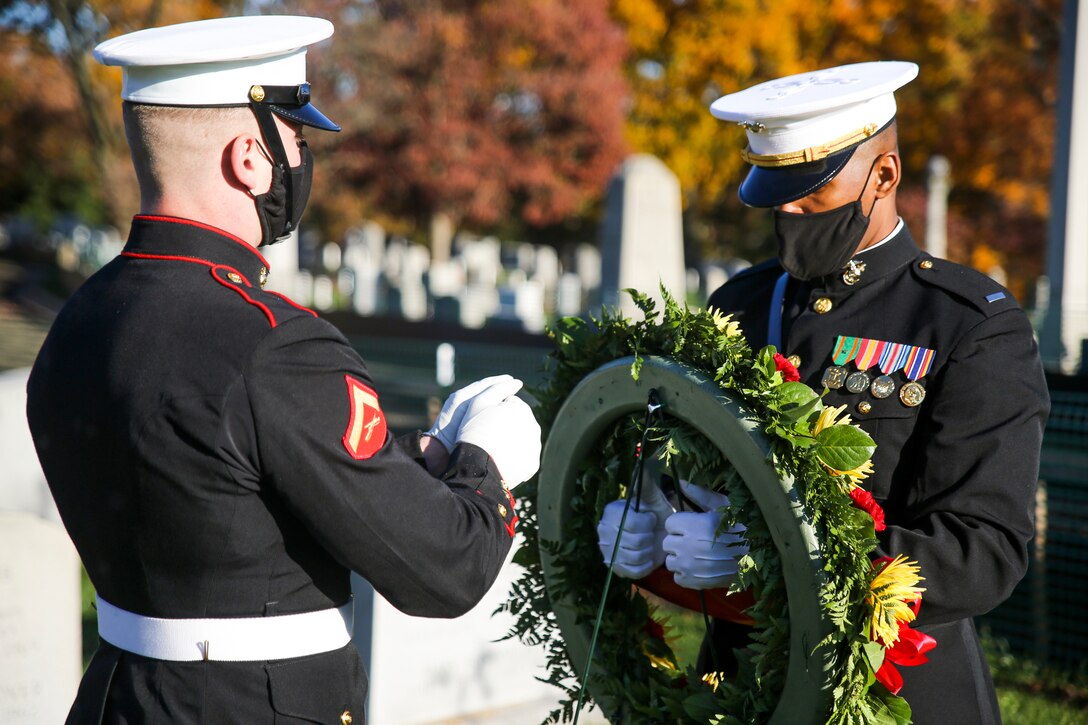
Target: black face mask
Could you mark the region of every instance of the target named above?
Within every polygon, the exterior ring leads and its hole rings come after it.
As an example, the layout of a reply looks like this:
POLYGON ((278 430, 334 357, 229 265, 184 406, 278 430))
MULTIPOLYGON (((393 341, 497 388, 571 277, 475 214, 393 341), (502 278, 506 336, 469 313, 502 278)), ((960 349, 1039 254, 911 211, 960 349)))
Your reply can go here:
POLYGON ((291 203, 288 207, 287 191, 288 186, 284 178, 283 166, 274 162, 265 152, 266 157, 272 165, 272 179, 268 192, 254 196, 255 204, 262 231, 260 246, 270 245, 288 238, 289 234, 298 227, 299 222, 307 203, 312 182, 313 162, 312 154, 304 140, 299 140, 301 161, 299 167, 289 167, 291 196, 291 203))
POLYGON ((870 222, 870 217, 864 214, 861 200, 878 157, 873 161, 859 197, 855 201, 827 211, 812 213, 791 213, 774 210, 775 233, 779 243, 779 256, 781 265, 791 277, 801 280, 811 280, 832 274, 844 268, 860 245, 870 222))

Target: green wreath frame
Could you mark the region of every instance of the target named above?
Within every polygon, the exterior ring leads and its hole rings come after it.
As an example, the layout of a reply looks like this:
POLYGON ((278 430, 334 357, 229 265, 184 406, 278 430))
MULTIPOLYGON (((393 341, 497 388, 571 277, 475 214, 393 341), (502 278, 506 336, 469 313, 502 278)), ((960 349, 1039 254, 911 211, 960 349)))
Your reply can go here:
POLYGON ((558 349, 552 354, 547 387, 535 392, 546 440, 540 476, 517 488, 524 541, 513 559, 525 569, 502 608, 516 617, 509 636, 546 649, 549 681, 567 695, 547 722, 571 720, 588 651, 588 636, 606 575, 596 542, 596 524, 604 505, 624 492, 618 481, 630 480, 631 458, 649 389, 655 387, 672 422, 654 433, 662 455, 682 461, 690 479, 728 494, 732 502, 722 526, 745 522, 750 553, 742 559, 736 589, 754 588, 752 645, 739 655, 741 670, 735 681, 705 684, 691 668, 679 672, 667 642, 654 632, 654 609, 630 587, 611 587, 587 691, 611 720, 619 722, 804 723, 909 723, 909 707, 873 678, 883 659, 883 647, 870 638, 870 555, 876 546, 873 519, 847 496, 849 478, 865 476, 858 463, 872 455, 872 441, 855 427, 836 425, 814 437, 812 424, 824 411, 818 395, 802 384, 785 382, 775 363, 773 347, 754 353, 732 322, 715 313, 681 307, 667 295, 660 322, 653 302, 642 294, 628 290, 646 318, 638 323, 606 312, 601 320, 562 319, 551 333, 558 349))

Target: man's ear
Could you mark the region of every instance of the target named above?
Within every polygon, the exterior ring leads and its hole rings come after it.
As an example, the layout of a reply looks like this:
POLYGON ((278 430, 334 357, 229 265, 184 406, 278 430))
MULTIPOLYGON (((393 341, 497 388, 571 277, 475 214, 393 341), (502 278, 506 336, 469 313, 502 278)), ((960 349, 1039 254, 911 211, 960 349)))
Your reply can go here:
POLYGON ((877 182, 875 188, 876 198, 884 198, 895 191, 900 181, 901 175, 901 162, 898 152, 893 150, 882 155, 878 161, 874 171, 877 182))
POLYGON ((228 179, 233 185, 248 191, 254 195, 264 193, 270 184, 270 167, 269 162, 265 160, 256 137, 251 134, 241 134, 233 139, 229 144, 227 150, 229 172, 232 178, 228 179))

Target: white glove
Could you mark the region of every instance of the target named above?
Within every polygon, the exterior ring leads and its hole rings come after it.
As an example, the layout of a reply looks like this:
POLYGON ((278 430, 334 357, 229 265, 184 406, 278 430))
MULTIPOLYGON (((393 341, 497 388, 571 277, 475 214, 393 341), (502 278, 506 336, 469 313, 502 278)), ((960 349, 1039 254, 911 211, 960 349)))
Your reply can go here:
MULTIPOLYGON (((624 529, 619 541, 619 546, 613 571, 617 574, 628 579, 639 579, 648 575, 664 563, 665 553, 662 548, 662 541, 666 534, 664 523, 673 510, 657 485, 647 476, 643 482, 638 512, 633 501, 624 521, 624 529)), ((606 566, 610 565, 617 540, 617 536, 626 501, 622 499, 606 504, 597 527, 599 548, 606 566)))
POLYGON ((425 433, 441 442, 448 452, 452 452, 461 426, 473 415, 490 406, 498 404, 517 393, 523 382, 505 374, 479 380, 449 395, 430 430, 425 433))
POLYGON ((714 537, 723 516, 718 509, 729 505, 728 497, 681 480, 680 486, 683 494, 703 508, 705 512, 676 512, 666 520, 667 535, 661 545, 666 554, 665 567, 674 573, 674 582, 686 588, 699 590, 728 586, 737 574, 737 560, 748 553, 748 545, 743 536, 746 527, 739 524, 714 537))
POLYGON ((466 442, 479 446, 493 459, 506 485, 512 487, 532 477, 539 469, 541 449, 541 435, 540 428, 528 404, 515 396, 511 396, 499 403, 490 405, 480 410, 474 410, 475 404, 471 405, 457 434, 456 442, 466 442))

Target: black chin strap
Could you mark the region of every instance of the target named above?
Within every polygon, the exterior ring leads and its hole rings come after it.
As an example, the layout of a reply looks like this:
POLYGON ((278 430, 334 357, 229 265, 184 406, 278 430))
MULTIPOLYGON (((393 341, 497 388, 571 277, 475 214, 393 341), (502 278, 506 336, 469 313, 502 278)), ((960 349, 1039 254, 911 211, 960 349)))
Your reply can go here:
POLYGON ((293 232, 294 204, 293 183, 290 172, 290 165, 283 142, 272 112, 269 107, 252 101, 249 105, 256 119, 274 163, 280 168, 285 189, 286 226, 284 232, 293 232))

